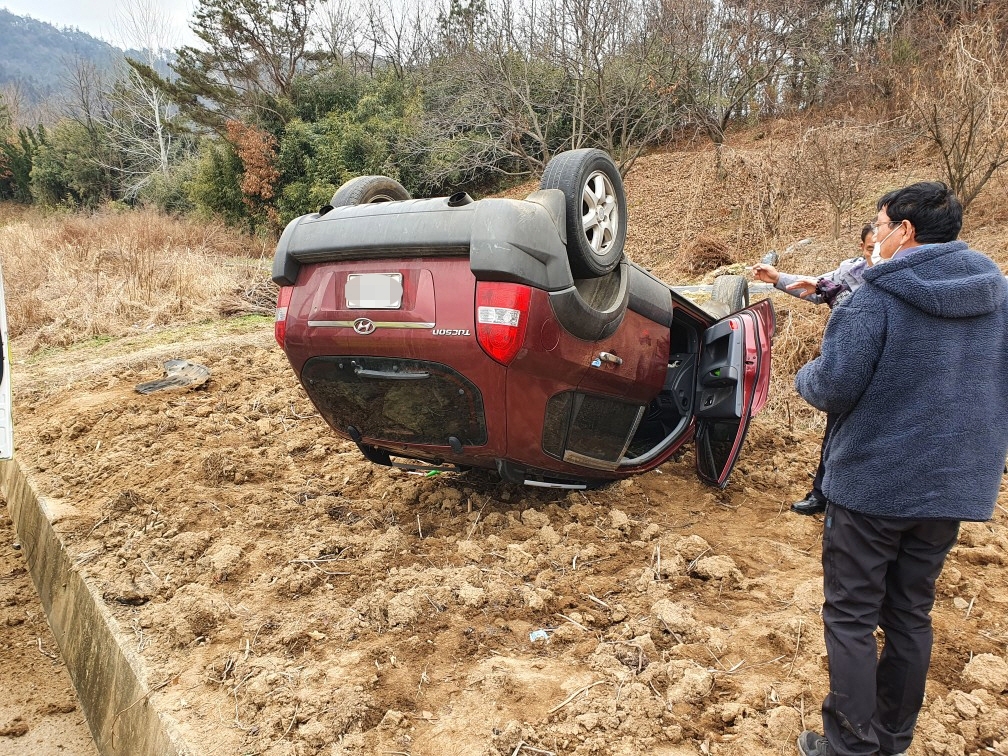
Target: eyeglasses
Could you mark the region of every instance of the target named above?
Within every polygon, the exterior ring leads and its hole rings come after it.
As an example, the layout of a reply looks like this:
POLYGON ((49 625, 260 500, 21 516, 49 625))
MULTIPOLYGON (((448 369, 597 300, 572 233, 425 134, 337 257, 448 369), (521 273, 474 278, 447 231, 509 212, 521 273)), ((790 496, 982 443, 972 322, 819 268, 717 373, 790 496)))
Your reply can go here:
POLYGON ((887 222, 875 223, 871 223, 870 228, 872 233, 875 234, 880 226, 886 225, 891 226, 895 225, 899 225, 903 221, 885 221, 887 222))

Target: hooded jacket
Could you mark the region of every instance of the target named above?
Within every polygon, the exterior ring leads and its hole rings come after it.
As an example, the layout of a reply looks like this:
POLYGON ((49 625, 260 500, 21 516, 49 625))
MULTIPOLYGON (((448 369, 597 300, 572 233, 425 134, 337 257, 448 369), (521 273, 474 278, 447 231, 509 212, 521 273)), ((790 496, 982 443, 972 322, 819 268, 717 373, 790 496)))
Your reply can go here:
POLYGON ((959 241, 919 246, 912 253, 866 270, 863 283, 845 306, 834 308, 826 329, 820 356, 802 367, 796 378, 796 390, 813 406, 838 416, 824 450, 825 474, 822 489, 833 504, 873 516, 907 519, 987 520, 992 516, 1008 448, 1008 282, 993 261, 959 241))

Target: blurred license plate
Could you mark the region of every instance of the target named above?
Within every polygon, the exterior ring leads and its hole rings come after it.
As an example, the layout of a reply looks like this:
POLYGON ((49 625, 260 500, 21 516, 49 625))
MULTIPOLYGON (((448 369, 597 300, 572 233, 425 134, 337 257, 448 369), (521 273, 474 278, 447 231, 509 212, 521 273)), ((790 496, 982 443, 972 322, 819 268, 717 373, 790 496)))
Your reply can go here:
POLYGON ((403 291, 402 282, 402 275, 398 273, 374 273, 370 274, 349 274, 345 290, 348 309, 398 309, 401 305, 403 291))

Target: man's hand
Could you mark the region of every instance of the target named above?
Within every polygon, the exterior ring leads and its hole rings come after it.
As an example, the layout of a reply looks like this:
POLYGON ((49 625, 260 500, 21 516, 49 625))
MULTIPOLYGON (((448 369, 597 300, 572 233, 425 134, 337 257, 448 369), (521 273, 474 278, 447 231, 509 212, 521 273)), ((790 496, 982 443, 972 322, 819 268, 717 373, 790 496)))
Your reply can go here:
POLYGON ((785 287, 788 292, 796 291, 800 291, 800 296, 805 297, 812 295, 816 293, 816 280, 799 279, 785 287))
POLYGON ((762 263, 758 263, 751 268, 753 275, 756 280, 772 284, 776 284, 779 278, 779 273, 775 267, 771 265, 762 263))

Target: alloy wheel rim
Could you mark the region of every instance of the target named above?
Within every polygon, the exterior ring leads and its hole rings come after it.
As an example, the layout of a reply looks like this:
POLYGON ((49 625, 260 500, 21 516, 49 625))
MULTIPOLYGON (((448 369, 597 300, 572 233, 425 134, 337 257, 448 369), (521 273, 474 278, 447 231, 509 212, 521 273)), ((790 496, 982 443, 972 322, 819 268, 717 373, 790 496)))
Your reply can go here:
POLYGON ((583 185, 582 196, 582 227, 585 238, 593 254, 599 257, 605 257, 615 244, 620 224, 619 209, 613 184, 604 172, 596 171, 590 175, 583 185))

